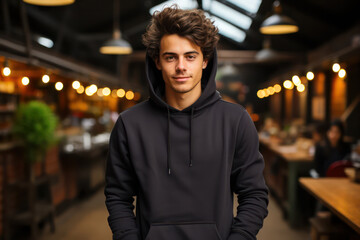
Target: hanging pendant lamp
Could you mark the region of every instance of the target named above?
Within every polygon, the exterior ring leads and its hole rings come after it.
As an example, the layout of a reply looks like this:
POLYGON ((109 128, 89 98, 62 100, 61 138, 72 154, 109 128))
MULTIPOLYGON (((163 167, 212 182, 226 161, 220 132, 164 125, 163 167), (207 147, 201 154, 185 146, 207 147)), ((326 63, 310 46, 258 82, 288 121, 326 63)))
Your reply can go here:
POLYGON ((121 38, 121 34, 119 26, 119 2, 118 0, 114 0, 114 23, 113 38, 105 42, 101 48, 100 47, 100 52, 103 54, 113 54, 120 55, 131 54, 132 52, 132 48, 130 44, 126 41, 121 38))
POLYGON ((289 17, 281 14, 281 10, 280 1, 276 0, 273 5, 275 13, 269 17, 264 20, 260 27, 260 31, 262 34, 273 35, 277 35, 293 33, 298 32, 299 29, 297 25, 294 20, 293 20, 289 17))
POLYGON ((271 48, 270 38, 265 38, 264 42, 263 43, 263 49, 258 52, 257 53, 255 56, 256 60, 261 61, 259 62, 273 60, 279 56, 279 53, 271 48))
POLYGON ((74 0, 23 0, 23 2, 34 5, 47 6, 60 6, 73 4, 76 1, 74 0))

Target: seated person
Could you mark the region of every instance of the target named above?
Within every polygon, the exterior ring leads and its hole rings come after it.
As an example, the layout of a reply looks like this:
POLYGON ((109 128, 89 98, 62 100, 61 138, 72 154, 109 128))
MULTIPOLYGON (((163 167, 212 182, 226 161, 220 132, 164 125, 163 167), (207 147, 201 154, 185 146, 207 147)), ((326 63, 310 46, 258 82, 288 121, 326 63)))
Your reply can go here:
POLYGON ((313 125, 312 138, 314 142, 315 146, 319 144, 321 144, 325 141, 327 128, 326 124, 322 122, 318 122, 313 125))
POLYGON ((327 131, 324 141, 318 143, 315 148, 315 157, 314 155, 315 168, 319 175, 322 177, 326 176, 326 172, 330 165, 335 162, 340 160, 344 160, 350 154, 351 150, 350 145, 343 141, 345 131, 343 123, 339 120, 334 120, 330 125, 329 129, 327 131))

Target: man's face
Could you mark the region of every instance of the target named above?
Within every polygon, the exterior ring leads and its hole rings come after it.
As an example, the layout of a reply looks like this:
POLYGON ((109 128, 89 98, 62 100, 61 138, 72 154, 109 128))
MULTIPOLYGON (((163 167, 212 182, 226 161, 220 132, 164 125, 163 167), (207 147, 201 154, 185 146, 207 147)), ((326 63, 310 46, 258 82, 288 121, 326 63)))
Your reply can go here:
POLYGON ((183 93, 196 94, 201 93, 201 84, 202 70, 206 68, 207 62, 204 58, 200 47, 188 39, 175 34, 170 35, 164 35, 161 40, 160 45, 159 58, 156 62, 157 68, 162 71, 162 75, 165 83, 165 87, 167 94, 185 94, 183 93))

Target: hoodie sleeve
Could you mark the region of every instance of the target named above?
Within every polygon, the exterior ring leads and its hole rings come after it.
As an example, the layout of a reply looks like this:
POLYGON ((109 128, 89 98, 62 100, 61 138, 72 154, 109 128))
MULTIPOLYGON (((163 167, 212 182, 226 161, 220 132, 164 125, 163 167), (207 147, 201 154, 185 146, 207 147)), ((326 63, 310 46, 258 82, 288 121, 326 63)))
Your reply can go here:
POLYGON ((113 240, 140 240, 140 235, 136 225, 136 219, 133 210, 134 208, 133 203, 134 199, 133 198, 136 194, 137 187, 135 174, 131 162, 128 149, 125 130, 122 120, 120 116, 111 133, 109 145, 109 150, 106 167, 106 180, 105 191, 104 191, 106 198, 105 202, 109 213, 108 222, 113 234, 113 240))
POLYGON ((254 125, 248 113, 244 109, 244 113, 240 119, 237 128, 237 139, 231 174, 231 188, 234 193, 238 195, 237 199, 239 204, 237 210, 237 214, 233 221, 230 234, 227 240, 256 240, 256 236, 258 232, 262 227, 264 218, 267 216, 268 194, 268 190, 265 184, 263 174, 264 164, 264 160, 259 151, 259 144, 258 135, 254 125))

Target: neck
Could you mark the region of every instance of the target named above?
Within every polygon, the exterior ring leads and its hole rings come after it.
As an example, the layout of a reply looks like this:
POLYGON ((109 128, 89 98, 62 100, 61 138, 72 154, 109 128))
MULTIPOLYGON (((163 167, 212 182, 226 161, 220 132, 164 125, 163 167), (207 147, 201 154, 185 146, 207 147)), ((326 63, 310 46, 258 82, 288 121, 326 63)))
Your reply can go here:
POLYGON ((191 91, 186 93, 178 93, 174 94, 173 92, 165 90, 165 94, 164 99, 166 103, 175 108, 181 111, 182 110, 192 105, 201 95, 201 88, 199 88, 199 90, 195 92, 191 91))

